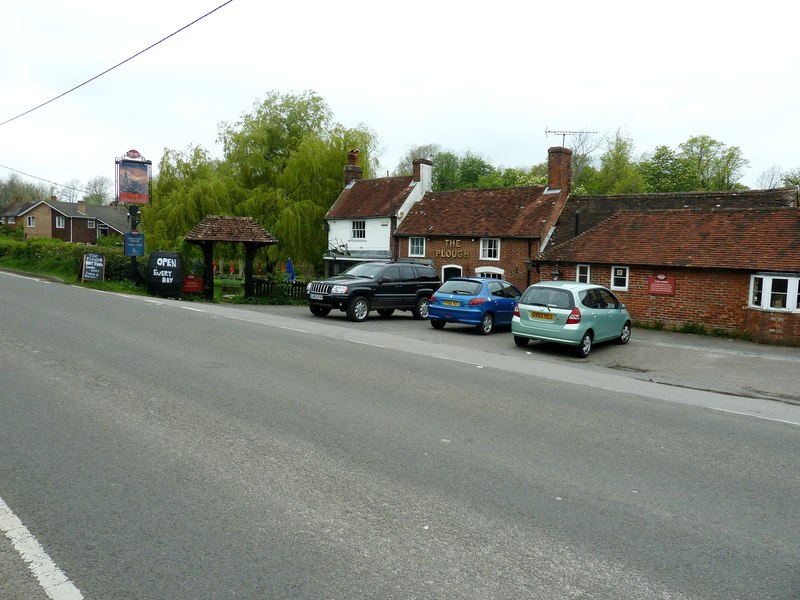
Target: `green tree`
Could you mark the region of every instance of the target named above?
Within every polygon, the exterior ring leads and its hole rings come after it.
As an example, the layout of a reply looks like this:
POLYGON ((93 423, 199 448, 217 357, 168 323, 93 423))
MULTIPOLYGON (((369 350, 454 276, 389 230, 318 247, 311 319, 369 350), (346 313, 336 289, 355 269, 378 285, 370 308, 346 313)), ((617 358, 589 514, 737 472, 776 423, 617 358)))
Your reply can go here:
MULTIPOLYGON (((369 177, 375 168, 375 134, 363 125, 350 129, 333 122, 330 110, 320 97, 310 92, 299 95, 268 94, 265 100, 255 103, 253 113, 243 115, 236 124, 220 124, 220 137, 224 150, 224 159, 214 161, 203 148, 193 147, 184 152, 166 150, 160 163, 158 176, 154 182, 152 204, 143 210, 143 228, 151 234, 148 238, 148 249, 173 249, 181 246, 186 233, 208 215, 249 216, 276 237, 279 243, 262 252, 274 263, 291 257, 296 264, 320 264, 327 245, 323 216, 343 190, 343 171, 349 149, 358 149, 364 177, 369 177)), ((230 248, 223 251, 240 253, 242 249, 230 248)))
POLYGON ((648 192, 662 193, 667 192, 681 192, 692 191, 697 180, 697 177, 693 169, 693 163, 687 158, 679 155, 673 150, 666 146, 658 146, 651 155, 645 157, 639 164, 639 169, 648 192))
POLYGON ((634 146, 632 140, 624 136, 618 129, 614 137, 607 140, 607 148, 600 158, 600 167, 595 176, 587 184, 587 191, 592 194, 615 194, 640 193, 644 191, 645 184, 636 164, 632 158, 634 146))
POLYGON ((112 185, 110 179, 106 177, 98 176, 91 179, 87 184, 85 190, 87 193, 84 197, 84 201, 89 204, 103 205, 110 202, 112 194, 112 185))
POLYGON ((15 173, 11 173, 5 180, 0 180, 0 209, 18 202, 31 202, 40 200, 48 196, 48 190, 44 187, 35 185, 24 181, 15 173))
POLYGON ((800 168, 790 170, 782 175, 782 179, 783 185, 788 187, 795 186, 800 186, 800 168))
POLYGON ((430 143, 416 146, 412 146, 400 160, 394 170, 392 174, 396 176, 407 176, 413 174, 413 160, 418 159, 434 160, 432 159, 442 152, 441 145, 430 143))
POLYGON ((744 168, 749 164, 738 147, 728 147, 724 144, 706 135, 694 136, 679 145, 681 156, 691 162, 696 179, 693 189, 700 191, 725 191, 735 189, 737 181, 742 177, 744 168))

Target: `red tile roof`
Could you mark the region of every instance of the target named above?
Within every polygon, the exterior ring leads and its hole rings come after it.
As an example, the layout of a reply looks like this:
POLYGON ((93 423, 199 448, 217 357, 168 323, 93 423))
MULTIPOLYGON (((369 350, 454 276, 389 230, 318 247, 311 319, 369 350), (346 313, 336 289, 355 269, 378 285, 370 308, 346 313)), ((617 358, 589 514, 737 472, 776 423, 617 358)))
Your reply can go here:
POLYGON ((395 214, 405 200, 411 190, 412 176, 398 176, 354 181, 351 185, 345 188, 326 215, 325 219, 347 219, 389 216, 390 214, 395 214))
POLYGON ((688 192, 595 196, 570 196, 559 218, 559 224, 550 243, 554 246, 566 242, 578 233, 588 230, 619 210, 639 211, 677 209, 690 209, 701 210, 724 209, 787 208, 798 207, 798 187, 764 190, 746 190, 731 192, 688 192))
POLYGON ((487 189, 473 189, 442 192, 428 192, 417 202, 397 228, 396 235, 402 236, 419 235, 538 238, 542 236, 544 224, 551 215, 554 205, 561 198, 559 194, 543 194, 545 186, 487 189))
POLYGON ((255 220, 249 217, 219 216, 207 216, 185 236, 186 241, 194 242, 211 241, 253 243, 267 245, 279 242, 272 235, 255 222, 255 220))
POLYGON ((620 211, 571 240, 545 252, 545 259, 572 262, 759 270, 800 272, 800 210, 790 208, 775 209, 707 210, 703 211, 690 209, 635 211, 620 211))

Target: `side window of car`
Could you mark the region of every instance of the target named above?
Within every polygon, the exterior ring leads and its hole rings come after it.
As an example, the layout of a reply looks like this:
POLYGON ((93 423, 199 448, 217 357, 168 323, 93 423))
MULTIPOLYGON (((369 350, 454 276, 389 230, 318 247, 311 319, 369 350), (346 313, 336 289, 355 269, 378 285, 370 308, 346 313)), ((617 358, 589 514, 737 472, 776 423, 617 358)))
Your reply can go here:
POLYGON ((400 268, 400 276, 403 281, 412 281, 416 279, 416 272, 412 266, 401 265, 400 268))
POLYGON ((515 299, 520 297, 521 293, 519 290, 512 285, 508 284, 503 284, 503 295, 508 298, 515 299))
POLYGON ((400 269, 396 266, 390 266, 383 271, 380 276, 382 278, 388 278, 394 282, 399 281, 400 275, 400 269))
POLYGON ((617 300, 609 291, 605 290, 597 290, 597 292, 601 302, 601 308, 612 309, 616 308, 618 304, 617 300))
POLYGON ((502 297, 502 286, 500 282, 492 281, 487 286, 490 293, 494 296, 498 297, 502 297))
POLYGON ((417 266, 416 269, 418 274, 418 278, 422 281, 437 281, 437 276, 435 271, 433 268, 426 266, 417 266))

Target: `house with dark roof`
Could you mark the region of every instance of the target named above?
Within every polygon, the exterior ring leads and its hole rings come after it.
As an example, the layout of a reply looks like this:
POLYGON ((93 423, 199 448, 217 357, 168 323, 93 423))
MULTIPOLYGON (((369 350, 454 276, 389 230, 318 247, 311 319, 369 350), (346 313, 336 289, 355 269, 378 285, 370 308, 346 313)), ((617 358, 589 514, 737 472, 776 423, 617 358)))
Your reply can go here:
POLYGON ((348 155, 348 163, 344 169, 344 189, 325 216, 329 248, 324 257, 326 265, 326 276, 335 275, 358 262, 374 260, 387 260, 392 258, 392 236, 396 228, 409 212, 415 203, 431 190, 432 180, 431 161, 419 159, 413 161, 413 175, 377 178, 362 180, 362 169, 358 164, 358 150, 351 150, 348 155))
POLYGON ((16 225, 23 228, 23 238, 54 238, 69 242, 95 244, 100 237, 120 235, 127 231, 127 211, 119 205, 93 205, 80 201, 76 203, 62 202, 52 199, 20 205, 15 209, 20 211, 15 215, 5 215, 6 220, 13 219, 16 225))
POLYGON ((758 342, 800 344, 800 213, 797 188, 719 193, 665 194, 570 198, 562 211, 551 242, 544 251, 539 264, 543 280, 549 277, 590 282, 610 287, 628 307, 635 322, 679 328, 688 325, 746 335, 758 342))
POLYGON ((455 276, 474 275, 506 279, 523 288, 539 278, 531 270, 537 263, 541 248, 552 234, 557 218, 569 195, 571 178, 571 150, 555 146, 548 151, 548 184, 544 186, 490 189, 473 189, 427 193, 413 207, 396 229, 394 255, 401 259, 428 260, 438 271, 443 281, 455 276))
POLYGON ((9 205, 0 210, 0 225, 3 225, 7 227, 13 227, 22 228, 23 221, 17 217, 35 204, 34 202, 17 202, 9 205))

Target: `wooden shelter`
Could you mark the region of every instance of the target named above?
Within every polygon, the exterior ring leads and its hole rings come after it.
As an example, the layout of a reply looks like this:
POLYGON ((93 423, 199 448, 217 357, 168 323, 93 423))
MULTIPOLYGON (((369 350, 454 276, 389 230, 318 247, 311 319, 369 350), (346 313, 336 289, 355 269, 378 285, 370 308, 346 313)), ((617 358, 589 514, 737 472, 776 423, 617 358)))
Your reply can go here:
POLYGON ((253 263, 258 248, 277 243, 279 241, 249 217, 217 216, 207 216, 185 236, 185 241, 202 246, 204 257, 204 275, 203 285, 205 297, 209 301, 213 301, 214 295, 213 260, 213 247, 215 242, 242 243, 245 247, 245 296, 250 297, 254 295, 253 263))

